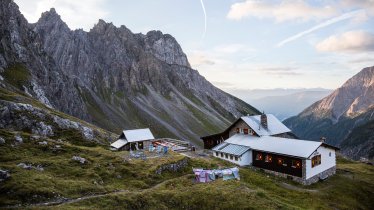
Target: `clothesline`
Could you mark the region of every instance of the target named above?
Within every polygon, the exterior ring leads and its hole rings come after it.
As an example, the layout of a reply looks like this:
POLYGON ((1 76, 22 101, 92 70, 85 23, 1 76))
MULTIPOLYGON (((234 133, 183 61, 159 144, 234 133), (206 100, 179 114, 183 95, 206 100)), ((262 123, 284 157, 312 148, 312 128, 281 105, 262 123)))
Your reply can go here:
POLYGON ((204 183, 213 181, 219 178, 223 178, 223 180, 227 180, 234 179, 240 180, 239 171, 240 170, 236 167, 232 168, 220 169, 216 169, 210 170, 202 169, 196 168, 198 169, 193 169, 193 173, 194 171, 196 181, 199 182, 204 183))

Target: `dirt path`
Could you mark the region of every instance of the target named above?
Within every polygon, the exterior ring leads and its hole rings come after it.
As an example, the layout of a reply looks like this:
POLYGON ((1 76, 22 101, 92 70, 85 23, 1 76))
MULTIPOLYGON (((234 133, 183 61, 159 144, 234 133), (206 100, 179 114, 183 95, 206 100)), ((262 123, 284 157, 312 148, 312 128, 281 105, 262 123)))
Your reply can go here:
POLYGON ((279 184, 280 186, 285 188, 287 189, 294 190, 302 192, 311 192, 316 193, 320 191, 318 190, 310 189, 306 189, 295 186, 284 182, 283 182, 279 184))
POLYGON ((134 193, 139 193, 155 189, 169 182, 185 177, 189 176, 192 174, 187 174, 182 176, 167 180, 164 181, 153 186, 149 188, 137 190, 131 190, 133 191, 127 190, 121 190, 110 192, 99 194, 90 195, 84 196, 78 198, 70 199, 61 199, 53 201, 33 204, 27 205, 28 206, 22 205, 6 206, 3 208, 8 209, 12 209, 23 208, 28 207, 26 208, 34 207, 53 206, 57 206, 74 203, 89 199, 104 197, 106 196, 119 194, 134 193))

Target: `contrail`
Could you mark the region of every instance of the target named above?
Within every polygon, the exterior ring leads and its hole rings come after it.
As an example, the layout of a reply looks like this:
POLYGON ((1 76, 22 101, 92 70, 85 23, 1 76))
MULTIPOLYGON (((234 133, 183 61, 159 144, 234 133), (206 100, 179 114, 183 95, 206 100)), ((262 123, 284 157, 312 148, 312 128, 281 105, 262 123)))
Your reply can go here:
POLYGON ((204 39, 206 34, 207 28, 207 17, 205 8, 203 0, 200 0, 201 4, 204 14, 204 31, 202 35, 202 39, 204 39))
POLYGON ((352 18, 358 15, 363 12, 365 12, 365 10, 361 9, 359 10, 357 10, 346 13, 328 20, 309 29, 301 32, 284 40, 280 42, 275 46, 280 47, 281 47, 286 44, 302 37, 315 31, 328 26, 335 23, 348 19, 352 18))

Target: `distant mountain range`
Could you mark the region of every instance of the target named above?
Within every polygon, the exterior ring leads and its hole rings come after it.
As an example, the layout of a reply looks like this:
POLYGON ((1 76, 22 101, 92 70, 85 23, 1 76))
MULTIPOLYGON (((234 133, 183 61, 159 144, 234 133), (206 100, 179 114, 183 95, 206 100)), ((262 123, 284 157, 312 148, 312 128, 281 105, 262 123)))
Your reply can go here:
POLYGON ((332 90, 320 88, 311 88, 309 89, 264 89, 242 90, 231 90, 228 91, 254 106, 263 111, 274 114, 279 119, 283 120, 292 116, 296 115, 309 106, 315 102, 323 98, 332 92, 332 90))
POLYGON ((347 81, 339 88, 326 97, 307 108, 299 114, 284 121, 285 124, 296 133, 299 137, 307 139, 317 140, 322 136, 327 137, 327 142, 342 147, 342 153, 354 158, 364 157, 373 158, 374 152, 374 143, 373 139, 374 133, 373 127, 374 113, 374 67, 369 67, 362 70, 347 81))
POLYGON ((239 99, 217 88, 210 83, 195 70, 191 68, 187 58, 177 41, 170 35, 164 34, 159 31, 151 31, 146 34, 134 34, 124 26, 116 27, 112 24, 101 20, 88 32, 81 30, 70 30, 53 8, 43 14, 36 24, 29 24, 20 12, 18 7, 12 0, 2 0, 0 4, 0 77, 1 87, 9 91, 27 95, 35 98, 48 107, 61 111, 111 131, 118 133, 123 129, 129 129, 150 127, 156 137, 173 137, 190 141, 200 145, 199 136, 219 131, 224 128, 235 119, 242 115, 260 113, 256 109, 239 99))

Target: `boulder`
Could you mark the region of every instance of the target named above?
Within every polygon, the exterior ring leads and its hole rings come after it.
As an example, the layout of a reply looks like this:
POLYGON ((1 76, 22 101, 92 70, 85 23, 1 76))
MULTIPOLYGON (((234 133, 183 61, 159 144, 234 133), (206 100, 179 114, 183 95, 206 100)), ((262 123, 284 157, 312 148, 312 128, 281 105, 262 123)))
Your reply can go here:
POLYGON ((88 161, 86 159, 78 156, 74 156, 73 155, 72 160, 82 163, 80 164, 84 164, 88 161))
POLYGON ((9 178, 10 178, 10 173, 6 170, 0 169, 0 182, 4 181, 9 178))
POLYGON ((84 125, 82 131, 85 138, 89 140, 93 140, 94 136, 93 131, 91 128, 87 127, 84 127, 84 125))
POLYGON ((48 145, 48 142, 46 141, 41 141, 43 142, 38 142, 39 145, 48 145))
POLYGON ((21 143, 23 143, 23 140, 21 136, 20 135, 16 135, 15 138, 16 142, 21 143))
POLYGON ((35 134, 42 136, 53 136, 54 134, 52 127, 49 125, 47 125, 43 122, 38 122, 34 128, 32 129, 32 133, 35 134))
POLYGON ((24 169, 30 170, 34 167, 30 164, 20 163, 16 166, 23 168, 24 169))
POLYGON ((42 165, 38 165, 34 168, 39 171, 44 171, 44 167, 43 169, 42 165))

